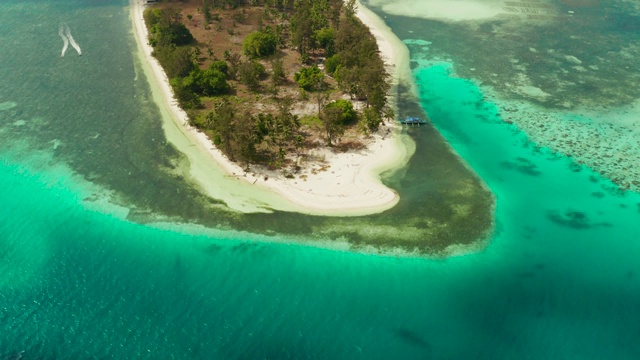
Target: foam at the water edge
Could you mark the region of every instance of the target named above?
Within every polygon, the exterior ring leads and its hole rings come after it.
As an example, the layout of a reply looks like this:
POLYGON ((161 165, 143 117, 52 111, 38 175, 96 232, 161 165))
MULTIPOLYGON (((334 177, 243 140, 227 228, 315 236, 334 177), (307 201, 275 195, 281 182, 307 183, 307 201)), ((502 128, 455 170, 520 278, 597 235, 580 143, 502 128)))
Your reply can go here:
POLYGON ((65 24, 66 32, 66 36, 74 49, 77 51, 78 55, 82 56, 82 52, 80 47, 71 34, 71 31, 68 25, 65 24))
POLYGON ((64 34, 64 29, 63 25, 60 25, 58 35, 62 38, 63 42, 63 47, 61 51, 61 57, 64 57, 69 45, 69 41, 68 37, 64 34))

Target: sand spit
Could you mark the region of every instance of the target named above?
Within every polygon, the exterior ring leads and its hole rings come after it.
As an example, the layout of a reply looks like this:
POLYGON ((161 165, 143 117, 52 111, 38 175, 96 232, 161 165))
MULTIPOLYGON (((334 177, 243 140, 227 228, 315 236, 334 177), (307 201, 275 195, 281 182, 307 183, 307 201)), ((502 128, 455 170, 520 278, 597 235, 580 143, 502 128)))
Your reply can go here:
MULTIPOLYGON (((286 178, 280 173, 254 167, 248 173, 226 158, 203 133, 188 125, 186 112, 179 108, 172 94, 168 80, 158 62, 151 55, 152 49, 148 43, 148 36, 143 17, 144 5, 142 0, 131 0, 131 13, 135 36, 138 44, 140 58, 147 78, 151 85, 153 96, 163 115, 163 126, 168 140, 187 156, 190 164, 189 177, 211 197, 225 201, 230 208, 244 212, 266 212, 272 209, 318 215, 355 216, 378 213, 393 207, 399 200, 397 193, 383 185, 380 180, 380 173, 405 165, 412 153, 413 146, 410 139, 401 135, 398 129, 393 126, 373 136, 366 150, 335 153, 327 149, 318 157, 322 161, 306 164, 306 169, 292 179, 286 178)), ((383 57, 390 67, 390 72, 393 76, 395 85, 410 73, 408 62, 408 49, 375 14, 360 5, 357 15, 369 27, 376 38, 383 57)))

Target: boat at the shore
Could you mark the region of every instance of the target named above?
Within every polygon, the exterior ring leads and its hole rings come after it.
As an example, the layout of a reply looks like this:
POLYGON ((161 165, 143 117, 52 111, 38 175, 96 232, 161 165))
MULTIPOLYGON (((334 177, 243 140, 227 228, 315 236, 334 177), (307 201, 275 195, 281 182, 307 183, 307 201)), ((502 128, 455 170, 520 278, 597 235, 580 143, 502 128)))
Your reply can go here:
POLYGON ((427 122, 427 120, 416 117, 407 117, 398 121, 402 124, 413 125, 419 125, 426 124, 427 122))

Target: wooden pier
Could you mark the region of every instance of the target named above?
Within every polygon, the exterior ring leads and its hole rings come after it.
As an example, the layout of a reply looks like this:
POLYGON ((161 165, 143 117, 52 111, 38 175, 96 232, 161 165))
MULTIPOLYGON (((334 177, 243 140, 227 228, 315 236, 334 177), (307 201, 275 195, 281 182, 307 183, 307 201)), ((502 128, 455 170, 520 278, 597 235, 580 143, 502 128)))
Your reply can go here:
POLYGON ((402 124, 411 125, 418 125, 427 124, 427 120, 416 117, 407 117, 398 121, 402 124))

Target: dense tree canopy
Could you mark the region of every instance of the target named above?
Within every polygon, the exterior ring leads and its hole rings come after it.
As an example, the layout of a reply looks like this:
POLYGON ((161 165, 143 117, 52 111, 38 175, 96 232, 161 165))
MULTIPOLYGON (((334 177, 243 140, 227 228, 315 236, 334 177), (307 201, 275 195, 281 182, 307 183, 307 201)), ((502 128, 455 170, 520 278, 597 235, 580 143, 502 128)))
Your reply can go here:
POLYGON ((147 8, 143 15, 150 33, 149 41, 152 46, 160 45, 165 46, 169 45, 180 46, 192 44, 194 40, 193 36, 181 21, 182 17, 180 10, 173 8, 162 9, 154 8, 147 8))
POLYGON ((193 27, 204 23, 205 32, 219 32, 223 23, 233 20, 233 28, 226 29, 230 35, 244 37, 241 45, 218 47, 217 54, 222 53, 222 60, 216 57, 212 48, 199 38, 197 44, 182 20, 182 12, 171 5, 146 9, 144 15, 150 34, 150 42, 154 49, 154 54, 166 71, 176 98, 184 109, 200 109, 189 111, 191 123, 209 135, 216 145, 232 160, 247 166, 252 163, 261 163, 277 169, 288 160, 286 155, 316 142, 308 139, 310 127, 315 136, 322 136, 328 146, 339 141, 347 128, 361 130, 366 133, 375 132, 390 113, 385 99, 389 89, 388 78, 374 38, 367 27, 355 17, 356 1, 330 0, 198 0, 200 20, 195 12, 188 13, 188 25, 193 27), (301 121, 291 112, 292 100, 282 95, 290 96, 295 88, 287 79, 293 73, 294 82, 302 89, 300 96, 303 101, 316 101, 317 115, 311 124, 305 117, 305 128, 301 128, 301 121), (366 104, 364 109, 356 112, 351 101, 337 98, 345 94, 366 104), (270 102, 255 104, 265 98, 276 100, 268 106, 270 102), (255 26, 245 33, 246 28, 252 21, 255 26), (244 24, 242 30, 235 30, 236 24, 244 24), (200 55, 203 49, 208 50, 208 57, 200 55), (267 78, 271 79, 268 86, 264 85, 267 78))
POLYGON ((248 35, 243 42, 243 48, 244 54, 248 57, 252 59, 263 58, 271 55, 275 52, 277 48, 277 44, 276 37, 272 34, 261 31, 257 31, 248 35))
POLYGON ((307 91, 317 90, 320 87, 324 80, 324 75, 322 71, 315 65, 314 66, 302 68, 299 72, 295 73, 294 79, 300 87, 307 91))
POLYGON ((325 106, 325 109, 330 109, 335 108, 341 110, 341 120, 342 124, 347 124, 355 121, 356 117, 356 113, 353 107, 352 102, 343 99, 339 99, 330 103, 325 106))

